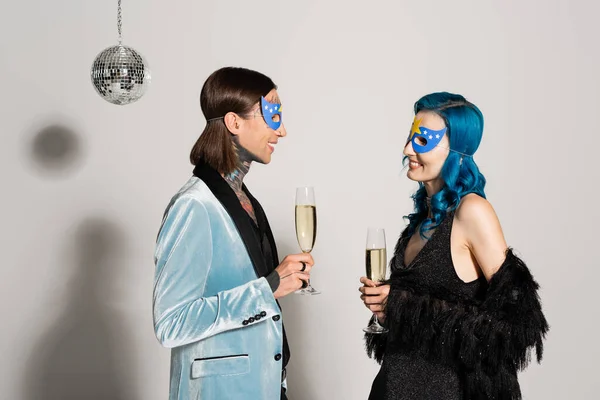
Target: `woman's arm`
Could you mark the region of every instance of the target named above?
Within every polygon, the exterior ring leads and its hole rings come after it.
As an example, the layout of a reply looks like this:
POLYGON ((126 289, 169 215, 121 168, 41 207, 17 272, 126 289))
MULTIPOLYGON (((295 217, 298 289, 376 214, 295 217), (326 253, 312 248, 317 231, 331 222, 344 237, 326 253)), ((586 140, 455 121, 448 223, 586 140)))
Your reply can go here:
POLYGON ((464 196, 456 213, 456 221, 461 232, 466 246, 474 257, 479 267, 488 281, 505 261, 507 246, 499 220, 491 204, 486 199, 474 194, 464 196))
POLYGON ((176 200, 166 215, 157 240, 155 258, 156 270, 153 295, 153 310, 155 333, 161 344, 166 347, 176 347, 202 340, 225 331, 241 328, 259 323, 279 314, 280 310, 268 282, 263 278, 253 280, 243 285, 221 292, 214 296, 204 297, 205 284, 211 267, 227 268, 227 260, 213 260, 212 232, 207 210, 203 204, 192 198, 183 197, 176 200))

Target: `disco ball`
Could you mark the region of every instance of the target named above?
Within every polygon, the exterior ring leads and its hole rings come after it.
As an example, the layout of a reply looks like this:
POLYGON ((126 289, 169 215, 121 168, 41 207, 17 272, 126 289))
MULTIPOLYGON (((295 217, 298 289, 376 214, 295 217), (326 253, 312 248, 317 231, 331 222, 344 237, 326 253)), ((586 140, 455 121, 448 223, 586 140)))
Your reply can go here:
POLYGON ((150 83, 151 79, 149 67, 143 57, 133 49, 129 47, 121 45, 117 45, 103 50, 96 58, 93 63, 91 70, 91 80, 97 92, 102 98, 111 103, 119 105, 124 105, 135 102, 144 95, 150 83))

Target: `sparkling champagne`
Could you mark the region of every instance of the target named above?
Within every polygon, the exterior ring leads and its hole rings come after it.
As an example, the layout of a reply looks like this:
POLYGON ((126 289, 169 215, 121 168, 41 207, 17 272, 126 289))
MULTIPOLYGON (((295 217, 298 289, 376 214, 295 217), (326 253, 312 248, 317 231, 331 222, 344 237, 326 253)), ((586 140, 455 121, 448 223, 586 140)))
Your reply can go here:
POLYGON ((375 282, 380 282, 385 280, 386 272, 387 256, 385 248, 381 248, 377 249, 366 249, 366 272, 368 278, 375 282))
POLYGON ((311 252, 313 248, 316 238, 317 221, 316 218, 316 207, 313 205, 296 205, 295 210, 295 221, 297 238, 300 247, 303 252, 311 252))

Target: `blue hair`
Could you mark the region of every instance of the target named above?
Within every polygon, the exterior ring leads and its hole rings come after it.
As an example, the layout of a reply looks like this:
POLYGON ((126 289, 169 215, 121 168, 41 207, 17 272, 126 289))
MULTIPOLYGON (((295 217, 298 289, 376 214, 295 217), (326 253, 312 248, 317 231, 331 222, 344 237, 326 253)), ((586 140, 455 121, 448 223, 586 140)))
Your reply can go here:
POLYGON ((426 232, 439 226, 449 212, 455 210, 464 196, 474 192, 485 199, 484 189, 486 181, 474 160, 473 155, 479 147, 482 137, 484 125, 484 118, 478 107, 468 101, 461 95, 444 92, 439 92, 426 95, 417 101, 414 106, 414 114, 423 111, 431 111, 440 116, 445 122, 451 150, 442 168, 441 177, 444 183, 442 189, 431 197, 431 218, 428 217, 427 193, 423 184, 419 182, 419 188, 412 196, 415 208, 413 213, 404 217, 409 220, 408 234, 412 235, 420 224, 419 234, 427 240, 426 232))

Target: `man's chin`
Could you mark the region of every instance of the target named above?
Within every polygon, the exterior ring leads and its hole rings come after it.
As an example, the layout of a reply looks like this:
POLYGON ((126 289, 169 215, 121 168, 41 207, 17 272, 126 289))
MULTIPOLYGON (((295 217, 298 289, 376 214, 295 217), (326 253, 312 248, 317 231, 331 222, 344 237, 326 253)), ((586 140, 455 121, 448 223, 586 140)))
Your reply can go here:
POLYGON ((257 163, 266 165, 270 163, 272 159, 272 155, 270 154, 265 154, 261 156, 255 156, 254 159, 257 163))
POLYGON ((270 154, 266 154, 258 155, 256 153, 246 150, 246 153, 251 162, 251 163, 266 164, 270 163, 271 159, 271 155, 270 154))
POLYGON ((268 158, 263 157, 259 158, 260 157, 257 157, 253 159, 253 162, 258 164, 267 165, 271 162, 271 157, 266 157, 268 158))

